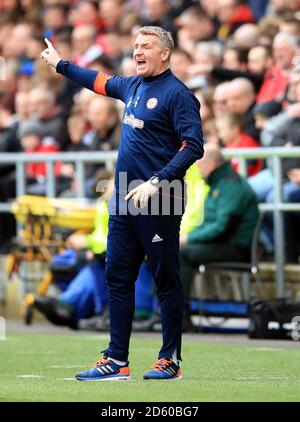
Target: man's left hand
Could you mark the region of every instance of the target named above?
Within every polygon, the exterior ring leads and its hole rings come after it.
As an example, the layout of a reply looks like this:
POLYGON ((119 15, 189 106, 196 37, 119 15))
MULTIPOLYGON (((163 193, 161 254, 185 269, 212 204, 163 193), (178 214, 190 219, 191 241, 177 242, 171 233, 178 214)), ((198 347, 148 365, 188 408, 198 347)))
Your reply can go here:
POLYGON ((129 200, 132 197, 134 201, 134 204, 136 208, 144 208, 147 206, 149 198, 158 192, 158 187, 155 186, 148 180, 129 192, 125 197, 125 200, 129 200))

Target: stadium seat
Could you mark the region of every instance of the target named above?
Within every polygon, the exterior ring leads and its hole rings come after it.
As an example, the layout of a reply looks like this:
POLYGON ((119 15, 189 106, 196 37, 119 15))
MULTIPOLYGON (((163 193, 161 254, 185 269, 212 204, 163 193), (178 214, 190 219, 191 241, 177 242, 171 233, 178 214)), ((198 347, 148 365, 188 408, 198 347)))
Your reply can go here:
POLYGON ((255 228, 252 241, 251 252, 251 261, 247 263, 235 262, 213 262, 199 265, 199 272, 201 276, 211 274, 215 279, 217 289, 220 293, 220 280, 222 276, 228 278, 230 281, 233 292, 234 300, 239 301, 249 301, 252 297, 252 293, 250 287, 250 278, 252 278, 256 283, 259 293, 260 298, 263 297, 263 293, 259 277, 258 265, 259 255, 258 250, 259 238, 259 234, 263 218, 263 214, 261 212, 255 228))

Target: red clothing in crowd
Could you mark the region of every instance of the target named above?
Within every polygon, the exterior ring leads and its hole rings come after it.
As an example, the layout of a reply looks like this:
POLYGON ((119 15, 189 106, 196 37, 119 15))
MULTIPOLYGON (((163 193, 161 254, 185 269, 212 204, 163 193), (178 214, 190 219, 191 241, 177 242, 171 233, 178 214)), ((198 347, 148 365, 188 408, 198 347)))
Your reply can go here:
POLYGON ((238 6, 230 18, 228 22, 225 22, 221 24, 218 30, 217 37, 221 40, 225 40, 240 26, 246 23, 254 23, 255 21, 253 14, 250 8, 247 4, 242 4, 238 6))
MULTIPOLYGON (((33 163, 27 163, 26 166, 26 175, 28 178, 37 179, 37 178, 42 176, 46 176, 47 172, 45 163, 41 162, 36 163, 32 162, 33 163)), ((47 144, 42 144, 37 147, 34 151, 24 151, 26 155, 27 154, 31 154, 42 153, 44 154, 55 153, 59 151, 58 147, 55 144, 51 143, 49 144, 45 143, 47 144)), ((54 172, 56 176, 59 176, 60 172, 60 170, 63 164, 58 162, 57 161, 54 165, 54 172)))
MULTIPOLYGON (((225 148, 255 148, 259 147, 259 145, 254 139, 244 132, 242 132, 238 141, 228 141, 225 146, 225 148)), ((256 174, 262 170, 263 162, 263 160, 247 160, 247 171, 248 177, 256 174)), ((231 163, 234 169, 238 172, 239 170, 239 162, 238 158, 232 158, 231 163)))
POLYGON ((256 103, 260 103, 268 101, 282 101, 285 95, 285 94, 289 80, 289 75, 281 68, 277 65, 273 65, 269 70, 267 70, 264 76, 264 80, 256 99, 256 103))

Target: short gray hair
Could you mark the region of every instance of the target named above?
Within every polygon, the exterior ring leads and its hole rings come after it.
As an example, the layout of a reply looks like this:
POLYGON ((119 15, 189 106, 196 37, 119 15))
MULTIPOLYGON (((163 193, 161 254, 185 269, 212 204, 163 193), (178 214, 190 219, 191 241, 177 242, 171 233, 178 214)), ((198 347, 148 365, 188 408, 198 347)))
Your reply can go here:
POLYGON ((198 42, 196 46, 196 51, 202 52, 210 55, 219 60, 221 60, 222 56, 222 48, 219 42, 213 41, 200 41, 202 42, 198 42))
POLYGON ((273 41, 273 45, 279 42, 283 42, 287 44, 292 49, 290 50, 295 50, 297 47, 297 37, 292 34, 283 32, 280 32, 276 34, 273 41))
POLYGON ((164 29, 160 27, 156 26, 145 26, 138 29, 138 33, 144 35, 153 35, 157 36, 163 49, 168 49, 171 55, 172 52, 174 48, 174 43, 173 38, 171 32, 167 31, 164 29))

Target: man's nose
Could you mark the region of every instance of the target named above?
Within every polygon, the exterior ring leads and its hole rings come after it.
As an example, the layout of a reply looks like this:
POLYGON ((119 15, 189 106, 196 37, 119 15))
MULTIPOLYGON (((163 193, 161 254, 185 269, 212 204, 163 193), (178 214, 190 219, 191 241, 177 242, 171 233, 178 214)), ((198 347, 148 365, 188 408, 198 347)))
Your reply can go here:
POLYGON ((135 57, 136 56, 140 55, 142 51, 141 48, 142 47, 136 47, 135 51, 134 52, 135 57))

